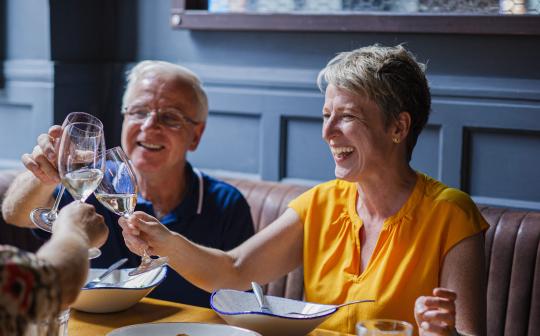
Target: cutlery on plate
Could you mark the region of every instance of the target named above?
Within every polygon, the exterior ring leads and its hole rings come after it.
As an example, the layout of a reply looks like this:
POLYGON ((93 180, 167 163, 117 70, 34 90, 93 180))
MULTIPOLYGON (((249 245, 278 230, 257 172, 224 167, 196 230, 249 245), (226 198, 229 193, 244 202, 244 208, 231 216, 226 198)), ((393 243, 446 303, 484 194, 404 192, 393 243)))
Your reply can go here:
POLYGON ((264 294, 263 293, 262 287, 256 282, 251 282, 251 285, 256 298, 260 308, 261 312, 268 313, 272 313, 268 302, 264 294))
POLYGON ((306 317, 318 315, 332 310, 340 308, 344 306, 361 303, 371 302, 375 302, 375 300, 369 299, 363 299, 365 300, 360 300, 350 301, 342 304, 336 305, 334 305, 328 308, 314 312, 307 313, 297 312, 288 312, 284 314, 286 315, 293 315, 304 316, 306 317))
POLYGON ((113 264, 105 271, 97 277, 93 279, 84 286, 84 288, 93 288, 112 272, 117 269, 128 261, 128 259, 126 258, 122 258, 113 264))

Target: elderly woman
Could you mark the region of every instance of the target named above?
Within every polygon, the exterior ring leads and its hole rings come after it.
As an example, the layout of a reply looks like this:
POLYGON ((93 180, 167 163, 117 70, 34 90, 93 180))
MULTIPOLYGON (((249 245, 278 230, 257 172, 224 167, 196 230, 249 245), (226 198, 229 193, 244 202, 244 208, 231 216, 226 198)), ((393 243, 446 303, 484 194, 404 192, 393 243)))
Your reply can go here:
POLYGON ((34 254, 22 251, 12 246, 0 245, 0 335, 24 335, 26 330, 30 323, 48 321, 48 330, 41 330, 48 335, 56 335, 58 327, 56 318, 62 309, 66 309, 76 298, 87 277, 88 265, 88 247, 100 247, 107 238, 107 229, 101 216, 97 215, 94 209, 91 205, 74 202, 61 210, 57 219, 51 239, 34 254))
MULTIPOLYGON (((230 185, 205 175, 190 165, 186 157, 188 152, 196 150, 203 133, 208 112, 208 104, 206 95, 197 76, 189 70, 181 66, 161 61, 143 61, 135 66, 128 74, 126 90, 123 99, 122 147, 131 161, 136 172, 139 190, 136 210, 143 211, 159 219, 170 231, 178 233, 202 245, 225 250, 234 248, 253 234, 253 225, 248 204, 239 191, 230 185)), ((38 137, 38 144, 32 153, 23 155, 22 160, 28 171, 18 177, 8 192, 3 209, 6 221, 20 226, 33 227, 27 215, 35 207, 53 204, 53 192, 59 180, 55 163, 56 155, 54 144, 61 134, 62 128, 54 125, 48 133, 38 137)), ((127 249, 117 222, 118 216, 108 211, 92 197, 88 201, 96 206, 97 211, 104 216, 111 232, 108 240, 102 248, 102 256, 92 261, 92 267, 107 267, 120 258, 129 257, 128 266, 135 267, 140 263, 139 257, 127 249)), ((170 271, 165 281, 151 293, 152 297, 202 306, 209 306, 209 294, 189 283, 176 273, 170 271)), ((72 198, 65 194, 61 204, 69 202, 72 198)))
POLYGON ((121 220, 127 245, 135 252, 146 246, 154 253, 172 256, 171 266, 191 282, 209 291, 225 287, 247 290, 251 280, 266 284, 303 264, 305 296, 308 301, 330 304, 337 304, 356 299, 374 298, 377 302, 353 306, 339 311, 323 324, 323 328, 352 333, 357 320, 376 318, 399 319, 418 324, 421 335, 447 335, 456 331, 477 334, 485 334, 485 300, 483 232, 488 227, 474 204, 465 193, 449 187, 411 168, 409 162, 418 137, 427 120, 430 109, 430 92, 422 67, 403 47, 371 46, 339 54, 319 73, 319 84, 325 95, 322 136, 329 146, 335 162, 336 180, 318 185, 291 202, 284 214, 268 227, 237 248, 224 252, 194 244, 181 235, 170 231, 157 220, 139 211, 127 220, 121 220))

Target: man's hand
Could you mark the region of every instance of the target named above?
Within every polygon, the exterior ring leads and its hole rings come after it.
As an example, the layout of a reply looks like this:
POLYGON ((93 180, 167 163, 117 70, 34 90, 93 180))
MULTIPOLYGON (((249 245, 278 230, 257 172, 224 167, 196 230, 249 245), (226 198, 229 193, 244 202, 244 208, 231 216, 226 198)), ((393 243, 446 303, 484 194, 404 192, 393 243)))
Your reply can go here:
POLYGON ((31 154, 26 153, 22 155, 21 160, 24 166, 43 183, 48 185, 57 184, 60 182, 56 161, 57 161, 57 153, 62 132, 61 126, 55 125, 49 129, 48 133, 39 135, 37 139, 37 144, 34 148, 31 154))

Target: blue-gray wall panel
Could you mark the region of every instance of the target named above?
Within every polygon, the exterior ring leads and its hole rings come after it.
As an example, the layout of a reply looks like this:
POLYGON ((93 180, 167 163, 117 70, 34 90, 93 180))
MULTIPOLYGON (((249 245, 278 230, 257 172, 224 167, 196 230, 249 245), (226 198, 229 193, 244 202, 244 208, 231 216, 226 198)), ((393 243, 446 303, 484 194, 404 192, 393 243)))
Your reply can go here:
POLYGON ((212 169, 235 171, 240 171, 252 174, 258 174, 260 169, 260 138, 259 140, 260 129, 259 118, 254 116, 249 116, 237 114, 221 113, 212 112, 206 126, 206 129, 201 142, 197 151, 189 154, 189 159, 195 166, 212 169))
POLYGON ((5 122, 0 122, 0 131, 2 142, 1 159, 6 160, 19 160, 22 154, 21 149, 23 149, 27 152, 31 152, 36 143, 36 138, 29 135, 32 130, 32 106, 28 105, 10 104, 0 102, 0 120, 9 120, 9 123, 5 122))
POLYGON ((47 131, 53 120, 53 87, 52 83, 53 71, 52 63, 45 61, 33 61, 11 60, 2 63, 5 73, 5 87, 0 90, 0 143, 2 147, 0 151, 0 168, 11 168, 20 165, 20 157, 23 153, 31 151, 36 143, 37 135, 47 131))
POLYGON ((475 196, 519 200, 540 203, 540 175, 538 167, 540 166, 540 132, 531 132, 483 129, 469 129, 467 132, 469 156, 469 162, 465 168, 468 172, 468 184, 465 189, 469 191, 471 195, 475 196))
POLYGON ((440 162, 441 158, 440 147, 440 127, 433 125, 427 125, 420 135, 414 150, 411 162, 411 166, 415 169, 425 173, 437 179, 441 179, 440 172, 440 162))
POLYGON ((41 0, 28 1, 26 0, 6 0, 6 25, 8 28, 6 32, 6 59, 49 59, 50 55, 50 38, 49 29, 50 24, 49 17, 49 2, 41 0))
POLYGON ((286 120, 286 124, 284 164, 284 178, 295 179, 303 179, 323 181, 335 178, 334 171, 335 165, 328 146, 322 138, 321 133, 322 124, 320 119, 292 118, 286 120))

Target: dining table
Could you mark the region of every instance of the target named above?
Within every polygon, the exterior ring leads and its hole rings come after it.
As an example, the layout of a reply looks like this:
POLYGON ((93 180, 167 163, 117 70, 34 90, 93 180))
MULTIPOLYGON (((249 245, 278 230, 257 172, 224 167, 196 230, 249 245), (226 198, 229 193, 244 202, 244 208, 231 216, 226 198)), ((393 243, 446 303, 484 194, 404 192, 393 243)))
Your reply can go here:
MULTIPOLYGON (((112 313, 87 313, 72 309, 68 325, 68 336, 103 336, 118 328, 134 324, 164 322, 193 322, 219 324, 226 324, 226 322, 222 319, 211 309, 184 304, 150 298, 144 298, 135 305, 124 311, 112 313)), ((335 332, 322 329, 316 329, 307 335, 312 336, 352 336, 349 334, 335 332)))

